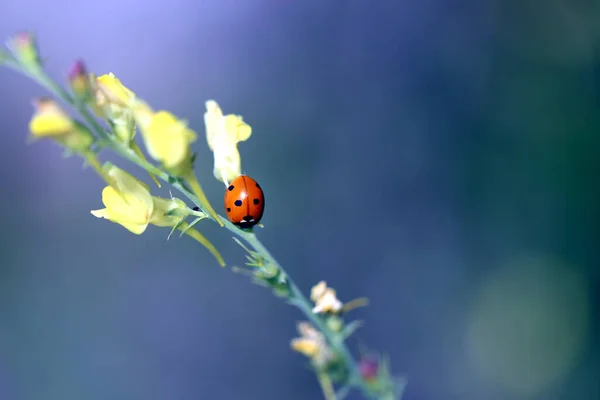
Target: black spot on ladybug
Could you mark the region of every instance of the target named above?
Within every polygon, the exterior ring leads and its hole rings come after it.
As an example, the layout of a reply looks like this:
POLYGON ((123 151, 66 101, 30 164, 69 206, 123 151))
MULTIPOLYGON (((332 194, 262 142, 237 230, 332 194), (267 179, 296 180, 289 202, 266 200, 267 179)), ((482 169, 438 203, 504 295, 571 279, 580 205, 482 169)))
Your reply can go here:
POLYGON ((234 189, 234 185, 230 185, 228 188, 228 191, 232 191, 234 189))
POLYGON ((231 208, 228 207, 227 210, 227 212, 231 212, 231 208))
POLYGON ((256 187, 260 189, 261 189, 261 186, 257 183, 256 182, 256 187))
POLYGON ((253 204, 256 205, 260 204, 260 199, 256 198, 254 199, 253 200, 253 204))
POLYGON ((193 211, 200 211, 200 208, 196 206, 194 208, 193 206, 193 211))
POLYGON ((242 206, 242 201, 240 200, 236 200, 234 204, 236 204, 234 205, 238 207, 242 206))

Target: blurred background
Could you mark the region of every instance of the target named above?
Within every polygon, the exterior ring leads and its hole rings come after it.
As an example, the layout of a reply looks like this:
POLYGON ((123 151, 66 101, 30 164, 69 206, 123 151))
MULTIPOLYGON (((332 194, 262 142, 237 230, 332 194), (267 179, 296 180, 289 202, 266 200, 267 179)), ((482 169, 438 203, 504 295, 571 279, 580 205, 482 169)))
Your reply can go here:
MULTIPOLYGON (((306 0, 298 2, 268 0, 70 1, 3 0, 0 6, 0 37, 27 29, 36 31, 49 73, 63 83, 71 61, 81 56, 96 74, 112 72, 155 108, 165 108, 186 119, 199 134, 196 172, 214 206, 221 212, 224 186, 212 177, 212 156, 204 140, 204 101, 215 98, 226 113, 241 114, 254 130, 250 140, 240 144, 244 172, 262 183, 267 205, 259 237, 305 291, 324 278, 344 301, 367 295, 372 304, 352 314, 367 323, 348 344, 354 349, 363 347, 388 353, 394 372, 408 378, 405 400, 559 400, 600 399, 599 293, 600 159, 600 3, 593 1, 306 0)), ((0 151, 1 216, 0 267, 0 400, 322 399, 322 395, 305 359, 288 348, 301 314, 243 276, 218 267, 211 255, 189 238, 165 240, 169 229, 152 227, 140 237, 115 224, 93 218, 88 210, 101 208, 102 182, 76 158, 62 159, 62 150, 51 141, 25 144, 32 99, 47 92, 13 71, 0 68, 0 123, 3 139, 0 151)), ((223 253, 229 265, 242 265, 245 255, 227 232, 207 222, 199 227, 223 253)), ((144 172, 108 155, 108 159, 149 181, 144 172)))

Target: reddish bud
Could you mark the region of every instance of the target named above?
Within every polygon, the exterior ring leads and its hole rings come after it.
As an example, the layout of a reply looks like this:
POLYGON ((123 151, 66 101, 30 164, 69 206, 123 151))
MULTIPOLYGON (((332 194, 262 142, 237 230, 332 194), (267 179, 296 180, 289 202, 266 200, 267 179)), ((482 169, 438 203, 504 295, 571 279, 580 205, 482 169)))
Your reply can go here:
POLYGON ((8 40, 8 45, 16 57, 24 66, 33 67, 39 67, 40 65, 39 53, 35 36, 29 32, 20 32, 8 40))
POLYGON ((76 60, 73 64, 70 70, 68 75, 68 79, 69 85, 73 93, 77 98, 82 99, 89 99, 93 95, 92 84, 90 76, 87 71, 87 68, 82 60, 76 60))
POLYGON ((379 366, 379 362, 371 357, 362 357, 359 362, 358 369, 360 376, 366 381, 370 381, 376 378, 378 374, 379 366))

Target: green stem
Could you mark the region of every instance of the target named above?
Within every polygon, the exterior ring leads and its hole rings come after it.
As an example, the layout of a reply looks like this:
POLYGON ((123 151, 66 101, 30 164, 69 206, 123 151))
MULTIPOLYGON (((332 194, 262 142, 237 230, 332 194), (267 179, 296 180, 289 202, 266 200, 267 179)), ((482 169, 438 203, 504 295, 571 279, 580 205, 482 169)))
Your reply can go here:
POLYGON ((337 398, 331 381, 328 375, 322 372, 317 373, 317 378, 321 387, 325 400, 336 400, 337 398))
MULTIPOLYGON (((264 258, 277 267, 286 278, 288 283, 291 295, 290 303, 297 307, 323 334, 331 347, 341 358, 349 373, 348 384, 360 388, 363 393, 368 396, 368 391, 357 371, 357 364, 344 342, 336 340, 336 335, 324 322, 319 315, 312 313, 312 304, 276 260, 253 233, 242 230, 218 214, 214 217, 209 214, 209 218, 222 225, 237 236, 242 239, 264 258)), ((110 139, 102 127, 86 107, 78 104, 70 94, 58 85, 41 70, 32 72, 23 68, 17 63, 4 61, 6 65, 27 76, 34 80, 65 102, 75 107, 92 129, 100 137, 102 146, 110 148, 124 158, 144 169, 149 173, 172 185, 193 203, 204 210, 204 205, 181 181, 173 180, 170 175, 138 156, 135 152, 121 144, 110 139)))

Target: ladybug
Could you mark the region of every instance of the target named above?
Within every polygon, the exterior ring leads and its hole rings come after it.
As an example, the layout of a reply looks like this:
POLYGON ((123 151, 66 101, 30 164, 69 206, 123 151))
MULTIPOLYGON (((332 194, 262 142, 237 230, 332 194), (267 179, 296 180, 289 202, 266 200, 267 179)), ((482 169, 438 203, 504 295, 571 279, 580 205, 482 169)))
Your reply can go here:
POLYGON ((258 183, 253 179, 246 175, 241 175, 234 179, 225 191, 224 200, 224 205, 229 220, 234 224, 244 229, 250 228, 259 223, 262 217, 265 203, 263 191, 258 183))

